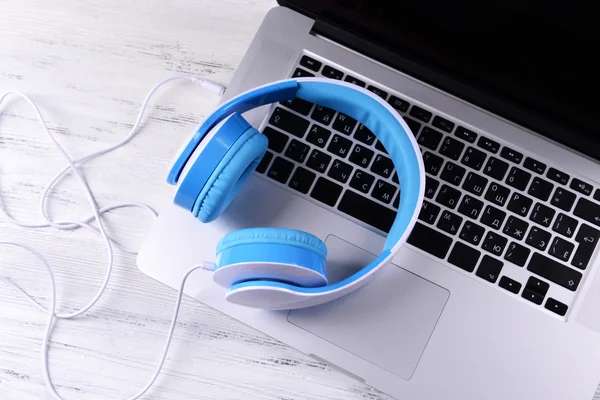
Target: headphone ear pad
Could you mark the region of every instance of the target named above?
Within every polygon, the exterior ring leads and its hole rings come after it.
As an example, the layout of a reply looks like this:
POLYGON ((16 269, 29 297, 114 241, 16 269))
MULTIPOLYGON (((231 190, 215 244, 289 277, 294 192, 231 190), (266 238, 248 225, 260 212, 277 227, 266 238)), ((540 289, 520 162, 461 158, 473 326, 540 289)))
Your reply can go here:
POLYGON ((221 215, 235 197, 259 164, 267 150, 268 138, 254 128, 249 128, 241 135, 228 151, 213 172, 195 202, 192 212, 201 222, 211 222, 221 215))
POLYGON ((237 283, 251 281, 273 281, 282 282, 301 287, 314 287, 325 286, 327 282, 325 261, 327 256, 327 249, 325 244, 317 237, 309 233, 297 230, 280 228, 251 228, 232 232, 226 235, 219 243, 216 250, 217 254, 213 279, 216 283, 226 288, 237 283))

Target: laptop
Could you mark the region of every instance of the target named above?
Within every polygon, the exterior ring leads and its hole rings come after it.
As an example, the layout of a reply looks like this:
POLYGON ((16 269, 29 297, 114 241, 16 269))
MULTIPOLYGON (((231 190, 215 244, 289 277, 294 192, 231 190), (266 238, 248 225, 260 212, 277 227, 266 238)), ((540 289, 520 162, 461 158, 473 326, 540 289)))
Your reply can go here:
MULTIPOLYGON (((390 264, 373 281, 353 293, 325 305, 290 311, 265 311, 238 306, 224 301, 224 290, 212 282, 210 272, 198 271, 190 277, 184 293, 396 399, 526 400, 591 400, 600 382, 600 278, 596 243, 600 238, 600 144, 595 57, 599 50, 597 22, 587 23, 586 11, 572 3, 530 3, 526 9, 520 2, 482 2, 327 0, 282 0, 265 17, 229 85, 222 101, 257 86, 283 78, 313 76, 348 81, 372 91, 393 106, 409 125, 421 148, 426 172, 426 192, 419 219, 406 244, 390 264)), ((140 271, 176 289, 187 268, 214 259, 217 242, 231 230, 261 226, 286 227, 310 231, 328 244, 328 281, 337 282, 365 265, 380 252, 401 198, 391 160, 369 129, 349 117, 319 105, 296 100, 255 109, 244 116, 269 138, 269 150, 253 176, 221 218, 204 225, 168 198, 137 259, 140 271)))

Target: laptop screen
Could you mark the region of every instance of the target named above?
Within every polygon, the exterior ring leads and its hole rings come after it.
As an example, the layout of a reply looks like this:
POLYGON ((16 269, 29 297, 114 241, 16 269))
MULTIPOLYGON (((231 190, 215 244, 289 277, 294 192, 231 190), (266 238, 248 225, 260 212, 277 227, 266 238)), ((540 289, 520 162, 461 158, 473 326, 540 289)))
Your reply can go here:
MULTIPOLYGON (((280 2, 311 16, 326 25, 337 27, 330 32, 347 32, 372 42, 385 51, 376 51, 364 45, 356 50, 424 80, 491 111, 503 116, 600 160, 600 105, 599 96, 600 64, 595 61, 600 51, 600 22, 593 20, 593 12, 577 5, 577 1, 566 2, 505 0, 501 2, 456 0, 450 1, 403 0, 288 0, 280 2), (424 68, 407 71, 404 64, 391 55, 416 63, 424 68), (444 87, 443 83, 452 81, 460 84, 444 87)), ((352 47, 357 41, 341 37, 342 43, 352 47)))

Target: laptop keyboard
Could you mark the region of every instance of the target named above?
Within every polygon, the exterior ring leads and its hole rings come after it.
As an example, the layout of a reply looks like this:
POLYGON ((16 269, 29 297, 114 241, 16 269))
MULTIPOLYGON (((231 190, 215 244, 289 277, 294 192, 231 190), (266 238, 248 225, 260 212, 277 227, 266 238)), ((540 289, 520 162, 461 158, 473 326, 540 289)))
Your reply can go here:
MULTIPOLYGON (((600 191, 588 183, 473 130, 390 91, 307 55, 302 55, 291 77, 318 76, 347 81, 366 88, 387 101, 402 115, 416 137, 422 153, 426 174, 425 198, 416 224, 408 240, 409 244, 473 276, 563 317, 582 281, 600 234, 600 191)), ((269 139, 269 150, 258 167, 257 172, 311 199, 384 233, 388 232, 394 220, 400 199, 398 180, 391 160, 380 143, 369 129, 348 116, 325 107, 295 99, 273 106, 262 131, 269 139)))

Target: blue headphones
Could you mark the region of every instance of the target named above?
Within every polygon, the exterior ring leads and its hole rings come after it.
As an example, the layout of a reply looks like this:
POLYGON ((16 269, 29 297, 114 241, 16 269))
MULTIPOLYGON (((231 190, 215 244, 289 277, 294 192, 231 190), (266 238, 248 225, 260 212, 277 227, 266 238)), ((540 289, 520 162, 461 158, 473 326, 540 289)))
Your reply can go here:
POLYGON ((408 126, 396 111, 377 95, 349 83, 320 78, 300 78, 275 82, 243 93, 226 102, 205 119, 175 161, 167 179, 168 183, 175 185, 180 182, 174 198, 175 204, 189 211, 203 223, 211 222, 221 215, 253 172, 266 152, 268 139, 248 123, 240 114, 257 107, 298 98, 336 110, 353 118, 370 129, 382 143, 394 163, 399 179, 402 196, 396 217, 387 237, 382 253, 368 265, 345 279, 334 284, 327 285, 326 266, 327 248, 321 240, 312 234, 296 230, 279 228, 261 228, 245 229, 229 233, 217 245, 213 281, 227 289, 226 300, 249 307, 277 310, 301 308, 324 303, 345 295, 361 286, 374 276, 375 272, 390 261, 409 235, 415 223, 423 201, 425 181, 422 157, 416 141, 408 126))

